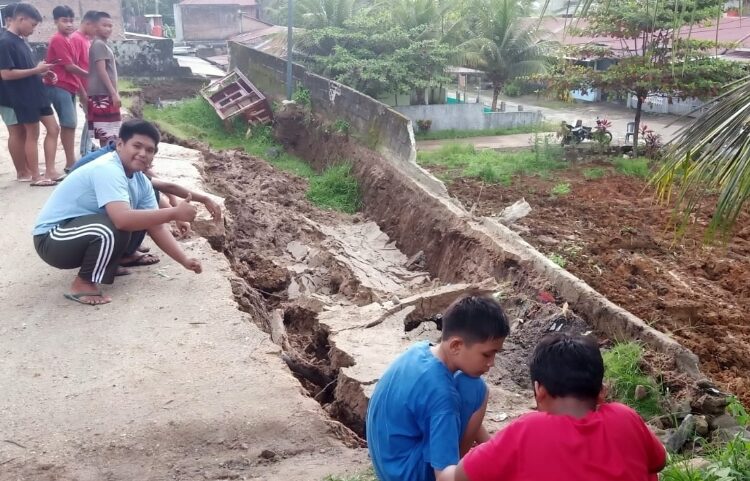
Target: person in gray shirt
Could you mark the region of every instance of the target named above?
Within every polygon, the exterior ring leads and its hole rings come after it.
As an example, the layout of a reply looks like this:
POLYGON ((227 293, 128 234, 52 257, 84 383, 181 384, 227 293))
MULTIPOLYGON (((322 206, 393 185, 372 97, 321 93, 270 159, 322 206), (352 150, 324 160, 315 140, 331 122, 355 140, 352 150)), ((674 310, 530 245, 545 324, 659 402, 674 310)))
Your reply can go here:
POLYGON ((112 140, 116 140, 121 124, 121 101, 117 87, 118 80, 115 56, 107 41, 111 35, 113 27, 111 16, 105 12, 96 12, 96 37, 92 43, 89 51, 88 104, 87 114, 89 135, 93 139, 98 139, 101 146, 105 146, 112 140))

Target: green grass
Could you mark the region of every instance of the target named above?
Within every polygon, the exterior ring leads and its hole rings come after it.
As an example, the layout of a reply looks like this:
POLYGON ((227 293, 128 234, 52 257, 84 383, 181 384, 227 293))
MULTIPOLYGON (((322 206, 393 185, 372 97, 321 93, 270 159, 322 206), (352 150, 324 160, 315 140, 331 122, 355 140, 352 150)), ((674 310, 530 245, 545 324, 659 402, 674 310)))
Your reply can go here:
POLYGON ((628 405, 634 409, 646 420, 662 414, 661 402, 661 393, 655 381, 644 373, 641 367, 643 352, 642 348, 639 344, 631 342, 617 344, 611 349, 604 353, 605 377, 610 387, 609 397, 628 405), (645 386, 648 395, 641 400, 636 399, 635 392, 638 385, 645 386))
POLYGON ((571 186, 570 183, 564 182, 555 185, 551 190, 551 194, 555 196, 564 196, 570 194, 571 190, 571 186))
POLYGON ((141 91, 141 87, 136 84, 133 80, 125 78, 119 78, 117 87, 120 94, 125 94, 125 95, 137 93, 141 91))
POLYGON ((558 127, 551 123, 547 122, 543 122, 535 125, 523 126, 515 128, 500 128, 473 130, 460 130, 454 129, 437 131, 419 132, 415 132, 415 140, 435 140, 456 139, 487 136, 496 136, 540 132, 555 132, 558 127))
POLYGON ((254 127, 248 131, 246 126, 240 120, 234 123, 228 132, 222 122, 207 102, 200 96, 160 109, 148 105, 144 107, 144 118, 158 123, 161 129, 179 138, 205 141, 212 148, 217 150, 240 149, 251 155, 265 159, 277 168, 308 179, 310 183, 307 199, 321 207, 351 213, 355 212, 359 206, 359 190, 356 180, 351 175, 351 168, 347 165, 332 166, 322 174, 318 174, 303 160, 286 152, 280 144, 273 139, 271 127, 267 126, 254 127))
POLYGON ((557 253, 551 253, 546 256, 554 263, 561 267, 561 268, 565 268, 567 261, 563 256, 557 253))
POLYGON ((512 152, 498 152, 491 150, 483 150, 477 151, 472 145, 460 144, 449 144, 436 151, 418 153, 418 162, 425 166, 442 166, 452 171, 453 176, 476 178, 492 184, 504 183, 509 185, 514 175, 548 175, 550 171, 564 168, 568 165, 562 161, 559 147, 546 143, 531 150, 512 152))
POLYGON ((745 481, 750 479, 750 441, 745 440, 738 436, 724 445, 710 444, 702 446, 702 455, 710 464, 698 470, 686 464, 690 456, 674 456, 669 459, 667 465, 660 475, 660 481, 745 481))
POLYGON ((321 175, 310 178, 310 185, 307 195, 308 200, 317 205, 322 207, 347 213, 354 213, 358 211, 360 207, 360 196, 358 184, 356 180, 351 174, 351 164, 341 164, 327 168, 321 175))
POLYGON ((606 175, 606 169, 599 167, 595 167, 593 168, 588 168, 583 170, 582 173, 583 177, 588 180, 594 180, 602 178, 606 175))
POLYGON ((625 158, 621 158, 615 159, 613 163, 617 171, 622 174, 643 179, 648 179, 651 175, 651 170, 649 164, 649 159, 642 157, 638 157, 633 159, 625 158))
POLYGON ((342 477, 329 475, 322 481, 377 481, 377 478, 374 473, 372 469, 368 469, 367 471, 353 475, 349 476, 342 477))

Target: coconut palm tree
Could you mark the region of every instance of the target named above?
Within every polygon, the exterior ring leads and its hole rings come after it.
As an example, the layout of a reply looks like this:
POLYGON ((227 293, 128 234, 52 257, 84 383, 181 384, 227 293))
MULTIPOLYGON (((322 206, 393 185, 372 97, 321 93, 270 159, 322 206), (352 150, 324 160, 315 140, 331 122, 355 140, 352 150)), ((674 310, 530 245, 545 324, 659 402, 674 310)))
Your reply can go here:
POLYGON ((364 7, 364 2, 360 0, 299 0, 297 7, 298 14, 301 18, 301 25, 307 28, 343 27, 345 22, 349 19, 360 9, 364 7))
POLYGON ((668 146, 666 162, 651 182, 656 185, 662 199, 673 201, 682 209, 684 227, 694 211, 710 197, 711 201, 718 195, 713 215, 707 231, 709 238, 718 233, 727 234, 734 226, 750 194, 750 76, 728 86, 726 92, 709 103, 709 110, 681 130, 668 146))
POLYGON ((493 92, 492 110, 496 109, 499 94, 506 83, 516 78, 545 72, 547 61, 546 56, 549 44, 537 38, 537 24, 524 16, 528 13, 518 0, 475 0, 471 7, 477 14, 469 28, 475 36, 457 47, 458 55, 464 65, 484 71, 492 84, 493 92))

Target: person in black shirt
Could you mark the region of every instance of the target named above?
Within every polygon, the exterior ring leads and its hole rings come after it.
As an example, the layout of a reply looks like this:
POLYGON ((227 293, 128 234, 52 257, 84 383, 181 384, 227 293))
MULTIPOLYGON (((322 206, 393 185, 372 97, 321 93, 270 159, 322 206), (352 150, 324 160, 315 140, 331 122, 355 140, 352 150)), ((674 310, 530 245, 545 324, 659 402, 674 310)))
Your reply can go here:
POLYGON ((7 29, 0 38, 0 78, 2 78, 5 101, 13 110, 18 124, 23 126, 25 134, 24 151, 33 186, 53 186, 62 177, 55 167, 55 159, 59 129, 48 98, 43 90, 42 75, 47 75, 52 65, 44 62, 35 65, 31 49, 25 40, 33 31, 42 18, 37 9, 28 3, 18 3, 13 5, 10 19, 7 29), (46 128, 44 144, 46 171, 44 177, 39 171, 38 141, 40 133, 40 123, 46 128))

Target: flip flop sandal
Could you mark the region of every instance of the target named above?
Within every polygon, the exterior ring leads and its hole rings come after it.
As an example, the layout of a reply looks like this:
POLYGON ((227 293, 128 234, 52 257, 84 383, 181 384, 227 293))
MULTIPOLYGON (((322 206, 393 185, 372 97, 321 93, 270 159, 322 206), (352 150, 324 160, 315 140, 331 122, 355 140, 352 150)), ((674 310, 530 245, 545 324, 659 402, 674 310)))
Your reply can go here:
POLYGON ((43 179, 30 183, 32 184, 28 184, 32 187, 49 187, 56 186, 57 182, 51 179, 43 179))
POLYGON ((148 266, 156 264, 160 262, 159 258, 153 255, 149 254, 145 254, 130 262, 120 263, 120 267, 129 267, 148 266))
POLYGON ((64 174, 54 179, 55 182, 60 182, 66 178, 67 177, 67 173, 64 174))
POLYGON ((110 301, 99 303, 91 303, 81 300, 82 297, 102 297, 103 295, 102 290, 97 292, 79 293, 65 293, 64 296, 66 299, 85 305, 92 306, 96 306, 106 304, 112 301, 110 301))

